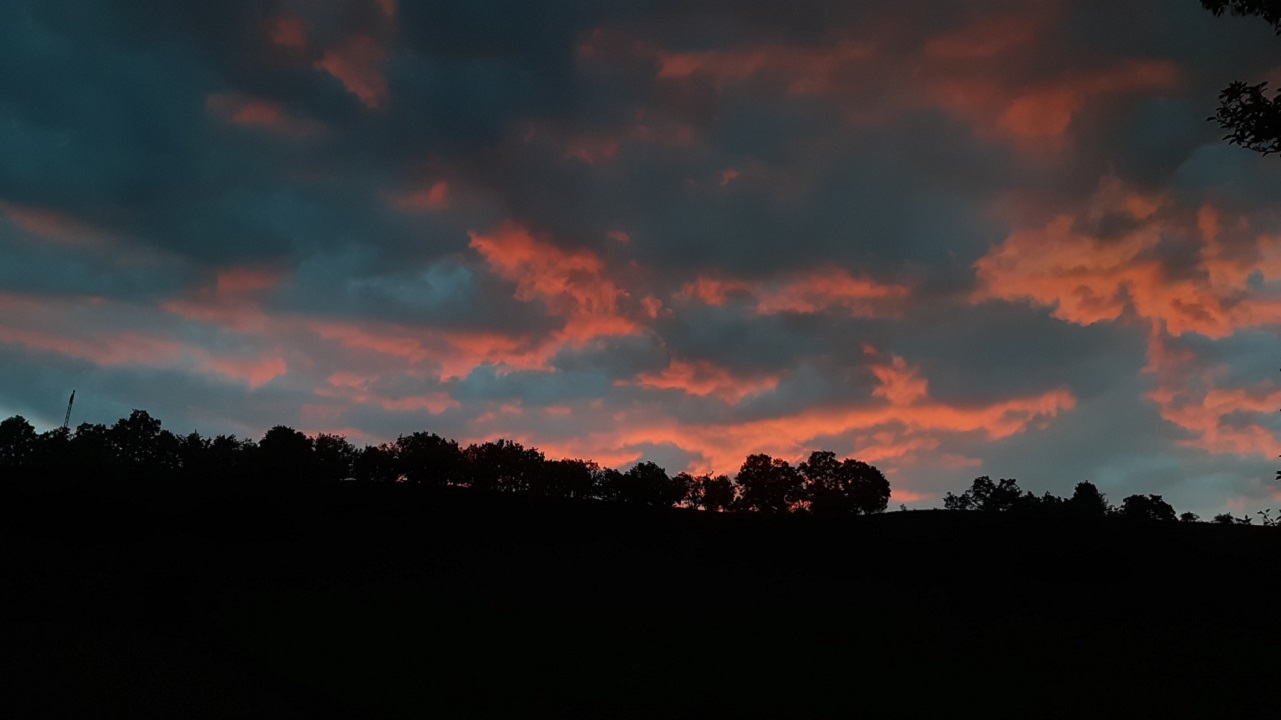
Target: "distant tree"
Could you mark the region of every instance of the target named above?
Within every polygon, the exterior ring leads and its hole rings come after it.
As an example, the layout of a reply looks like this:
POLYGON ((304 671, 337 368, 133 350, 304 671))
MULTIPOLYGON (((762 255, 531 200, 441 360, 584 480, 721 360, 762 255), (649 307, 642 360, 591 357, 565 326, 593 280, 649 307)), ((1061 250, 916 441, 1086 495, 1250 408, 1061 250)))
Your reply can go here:
POLYGON ((943 498, 944 509, 956 511, 966 511, 974 509, 974 504, 972 496, 967 492, 957 495, 949 491, 943 498))
POLYGON ((709 474, 695 476, 686 476, 685 483, 688 488, 687 499, 690 506, 712 512, 718 512, 728 510, 734 501, 734 487, 730 478, 725 475, 713 476, 709 474))
POLYGON ((0 480, 9 479, 27 471, 36 463, 39 437, 33 426, 22 416, 13 416, 0 422, 0 480))
MULTIPOLYGON (((1229 132, 1224 139, 1233 144, 1267 155, 1281 152, 1281 89, 1268 98, 1267 82, 1249 84, 1243 81, 1234 81, 1220 93, 1220 106, 1210 120, 1217 121, 1221 128, 1229 132)), ((1257 16, 1269 23, 1277 34, 1281 34, 1281 3, 1276 0, 1202 0, 1202 6, 1218 17, 1226 12, 1240 16, 1257 16)))
POLYGON ((613 476, 614 486, 612 496, 617 501, 626 503, 659 507, 671 507, 684 498, 686 490, 680 479, 670 477, 663 468, 652 462, 644 461, 636 464, 626 472, 613 476))
POLYGON ((1191 512, 1185 512, 1179 515, 1179 519, 1181 522, 1190 523, 1195 523, 1200 521, 1200 516, 1195 513, 1191 512))
POLYGON ((599 481, 603 470, 595 462, 576 459, 563 459, 546 462, 543 477, 542 492, 550 496, 576 498, 593 498, 599 496, 599 481))
POLYGON ((78 484, 86 484, 113 480, 118 471, 117 461, 109 428, 101 424, 81 423, 76 429, 68 444, 68 458, 64 466, 68 471, 64 478, 78 484))
POLYGON ((613 468, 603 468, 600 472, 597 481, 598 492, 601 499, 612 502, 616 502, 620 500, 619 494, 620 490, 626 482, 623 478, 623 473, 613 468))
POLYGON ((1123 499, 1119 512, 1120 516, 1130 520, 1149 521, 1174 521, 1178 518, 1173 507, 1162 499, 1161 495, 1141 495, 1135 494, 1123 499))
POLYGON ((994 482, 987 476, 980 476, 973 481, 971 487, 959 497, 949 492, 944 498, 945 509, 956 510, 977 510, 987 512, 1002 512, 1029 508, 1037 502, 1036 496, 1022 492, 1016 479, 1004 479, 994 482))
POLYGON ((194 431, 178 439, 177 455, 182 479, 186 482, 202 485, 206 484, 215 477, 210 466, 211 440, 200 435, 199 432, 194 431))
POLYGON ((1236 520, 1231 513, 1221 513, 1214 516, 1212 522, 1216 524, 1232 525, 1236 524, 1236 520))
POLYGON ((73 434, 68 428, 56 427, 38 435, 32 469, 33 477, 39 477, 46 478, 66 475, 69 468, 73 466, 74 460, 74 454, 72 450, 72 442, 73 434))
POLYGON ((277 425, 267 431, 257 445, 257 469, 262 480, 275 484, 305 482, 314 479, 313 441, 301 432, 289 427, 277 425))
POLYGON ((736 476, 740 492, 735 504, 736 509, 775 514, 790 512, 804 500, 803 479, 798 471, 784 460, 773 458, 767 454, 754 454, 747 457, 736 476))
POLYGON ((395 453, 400 465, 400 472, 409 483, 441 486, 449 484, 457 484, 461 481, 463 454, 455 441, 445 439, 433 433, 415 432, 408 436, 400 435, 395 442, 395 453))
POLYGON ((869 514, 882 512, 886 509, 891 492, 889 483, 877 468, 861 461, 850 459, 838 461, 834 453, 827 451, 815 451, 797 468, 804 481, 803 492, 810 510, 817 514, 869 514))
POLYGON ((332 483, 353 477, 354 465, 360 453, 346 438, 340 435, 320 433, 314 439, 312 445, 316 479, 321 482, 332 483))
POLYGON ((1073 513, 1081 516, 1101 518, 1109 514, 1112 509, 1103 493, 1091 482, 1080 482, 1075 486, 1073 494, 1067 501, 1069 508, 1073 513))
POLYGON ((252 440, 239 438, 234 435, 216 435, 209 443, 207 461, 209 476, 216 481, 225 481, 232 480, 242 482, 252 471, 257 454, 257 444, 252 440))
POLYGON ((180 440, 162 428, 162 423, 145 411, 134 409, 128 417, 119 420, 109 429, 109 441, 112 447, 117 470, 135 479, 140 478, 156 479, 162 477, 173 477, 181 465, 180 450, 180 440))
POLYGON ((367 445, 361 449, 354 460, 352 473, 354 478, 362 482, 381 483, 393 483, 398 481, 400 477, 400 464, 396 454, 395 446, 387 444, 381 444, 376 446, 367 445))
POLYGON ((528 491, 541 481, 539 477, 544 468, 545 459, 541 452, 508 440, 501 439, 467 447, 463 454, 465 463, 463 469, 467 484, 476 489, 522 492, 528 491))
POLYGON ((1029 510, 1044 514, 1059 515, 1070 511, 1069 500, 1055 495, 1047 491, 1042 496, 1038 497, 1029 492, 1024 495, 1023 501, 1029 510))
POLYGON ((1257 16, 1269 23, 1277 34, 1281 36, 1281 3, 1276 0, 1202 0, 1201 5, 1216 16, 1221 16, 1226 12, 1239 16, 1257 16))

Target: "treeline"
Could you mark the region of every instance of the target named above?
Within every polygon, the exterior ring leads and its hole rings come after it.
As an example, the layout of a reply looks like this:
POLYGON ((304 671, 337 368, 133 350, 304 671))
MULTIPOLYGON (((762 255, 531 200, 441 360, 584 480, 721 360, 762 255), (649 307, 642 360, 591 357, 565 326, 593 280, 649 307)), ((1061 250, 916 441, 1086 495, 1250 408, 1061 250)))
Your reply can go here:
MULTIPOLYGON (((990 477, 982 476, 974 480, 970 488, 959 495, 949 492, 943 497, 944 508, 948 510, 1063 515, 1093 518, 1115 517, 1144 522, 1199 522, 1202 518, 1193 512, 1176 513, 1175 509, 1159 495, 1136 494, 1125 497, 1119 505, 1112 505, 1093 483, 1078 482, 1071 497, 1063 498, 1047 492, 1040 496, 1021 489, 1016 479, 1003 479, 993 482, 990 477)), ((1213 523, 1252 525, 1253 516, 1234 517, 1230 512, 1213 516, 1213 523)), ((1280 518, 1273 518, 1271 509, 1257 512, 1264 526, 1277 526, 1280 518)))
MULTIPOLYGON (((817 451, 796 465, 766 454, 749 454, 735 476, 680 473, 673 476, 653 462, 641 462, 624 472, 582 459, 549 460, 539 451, 505 439, 464 446, 433 433, 419 432, 399 436, 394 442, 357 447, 340 435, 321 434, 311 437, 286 426, 274 426, 256 441, 230 436, 175 435, 145 411, 137 410, 110 426, 83 423, 73 431, 60 427, 40 434, 20 415, 0 421, 0 480, 33 484, 111 487, 160 484, 187 489, 242 486, 263 488, 320 485, 342 482, 399 483, 613 502, 658 507, 683 507, 716 512, 809 513, 823 516, 883 513, 891 495, 890 483, 876 467, 855 459, 838 459, 833 452, 817 451)), ((1079 482, 1070 498, 1022 491, 1015 479, 992 480, 984 475, 959 495, 948 492, 943 499, 944 509, 962 511, 1035 513, 1093 518, 1114 517, 1145 521, 1200 521, 1193 512, 1178 514, 1160 495, 1130 495, 1114 507, 1092 482, 1079 482)), ((1250 524, 1254 518, 1223 513, 1212 518, 1218 524, 1250 524)), ((1267 527, 1278 523, 1269 510, 1257 513, 1267 527)))
POLYGON ((399 436, 394 442, 358 448, 341 435, 322 434, 311 437, 284 425, 271 428, 257 442, 232 436, 175 435, 145 411, 136 410, 110 426, 83 423, 73 431, 61 428, 39 433, 20 415, 0 421, 0 480, 76 485, 175 484, 185 488, 228 486, 284 487, 326 484, 350 480, 371 483, 399 483, 627 503, 636 505, 766 513, 869 514, 885 511, 891 492, 889 483, 879 469, 855 459, 838 459, 834 453, 817 451, 796 466, 765 454, 748 455, 734 479, 726 475, 671 474, 653 462, 641 462, 624 472, 580 459, 549 460, 539 451, 505 439, 465 446, 426 431, 399 436))

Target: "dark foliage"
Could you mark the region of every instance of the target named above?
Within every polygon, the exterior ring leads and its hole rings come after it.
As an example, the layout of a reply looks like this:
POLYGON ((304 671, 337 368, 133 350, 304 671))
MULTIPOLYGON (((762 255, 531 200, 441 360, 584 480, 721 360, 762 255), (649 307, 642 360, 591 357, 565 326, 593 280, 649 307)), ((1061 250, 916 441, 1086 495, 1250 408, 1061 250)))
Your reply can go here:
MULTIPOLYGON (((342 436, 324 433, 311 437, 286 426, 274 426, 257 442, 224 434, 209 439, 195 432, 177 437, 145 411, 137 410, 111 426, 83 423, 74 432, 59 428, 39 434, 22 416, 0 421, 0 479, 29 485, 104 490, 134 487, 190 491, 322 487, 349 481, 370 484, 402 484, 441 489, 454 488, 576 500, 604 501, 649 508, 681 507, 712 512, 738 511, 775 515, 797 513, 835 517, 884 513, 891 494, 890 483, 874 465, 817 450, 796 466, 762 453, 748 456, 736 476, 680 473, 673 476, 653 462, 640 462, 623 472, 581 459, 548 460, 540 451, 503 438, 460 448, 456 442, 427 431, 401 435, 394 442, 357 448, 342 436)), ((981 476, 963 494, 946 493, 944 509, 1037 515, 1047 520, 1058 518, 1101 519, 1113 515, 1133 520, 1198 522, 1194 513, 1179 514, 1158 495, 1132 495, 1115 509, 1093 483, 1079 482, 1069 498, 1023 491, 1016 480, 981 476)), ((1218 524, 1250 524, 1253 517, 1215 516, 1218 524)), ((1259 513, 1263 526, 1277 526, 1269 510, 1259 513)))
POLYGON ((1002 512, 1034 507, 1039 501, 1033 494, 1022 492, 1016 479, 1002 479, 994 483, 987 475, 975 479, 969 489, 959 496, 948 493, 944 499, 945 510, 975 510, 987 512, 1002 512))
POLYGON ((883 512, 887 506, 890 495, 890 485, 881 472, 869 464, 853 459, 837 460, 834 453, 826 451, 816 451, 797 467, 803 480, 803 495, 811 512, 816 514, 833 515, 868 514, 883 512))
POLYGON ((1221 16, 1226 12, 1239 16, 1257 16, 1269 23, 1277 34, 1281 35, 1281 3, 1276 0, 1202 0, 1203 7, 1211 12, 1216 16, 1221 16))
POLYGON ((773 458, 767 454, 752 454, 746 459, 737 476, 739 495, 734 505, 735 509, 774 514, 790 512, 796 509, 805 498, 803 479, 800 473, 785 460, 773 458))
MULTIPOLYGON (((1266 155, 1281 153, 1281 89, 1269 97, 1266 82, 1251 84, 1241 81, 1234 81, 1221 92, 1219 109, 1208 120, 1217 122, 1227 133, 1223 138, 1229 142, 1266 155)), ((1277 33, 1281 35, 1281 3, 1276 0, 1202 0, 1202 6, 1218 17, 1227 12, 1234 15, 1259 17, 1270 24, 1277 33)))
POLYGON ((1174 508, 1159 495, 1141 495, 1135 494, 1123 499, 1119 512, 1120 516, 1130 520, 1143 521, 1174 521, 1178 519, 1174 508))

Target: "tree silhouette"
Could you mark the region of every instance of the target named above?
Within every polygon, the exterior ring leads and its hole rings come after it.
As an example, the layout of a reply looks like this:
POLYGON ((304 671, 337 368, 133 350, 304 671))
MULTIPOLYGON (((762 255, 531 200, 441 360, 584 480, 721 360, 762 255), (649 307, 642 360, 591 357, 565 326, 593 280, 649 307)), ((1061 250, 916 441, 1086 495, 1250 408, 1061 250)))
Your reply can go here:
POLYGON ((312 440, 303 433, 286 426, 275 426, 264 434, 257 446, 257 468, 261 478, 267 482, 296 484, 311 479, 314 466, 312 440))
POLYGON ((1174 521, 1178 519, 1173 507, 1163 500, 1160 495, 1141 495, 1135 494, 1123 499, 1119 514, 1126 519, 1144 521, 1174 521))
POLYGON ((400 476, 400 466, 394 446, 383 444, 375 446, 366 446, 361 449, 353 464, 353 477, 360 481, 376 483, 387 483, 396 482, 400 476))
POLYGON ((1073 494, 1067 501, 1068 506, 1073 513, 1082 516, 1100 518, 1109 514, 1112 509, 1103 493, 1093 484, 1089 482, 1080 482, 1075 486, 1073 494))
POLYGON ((885 511, 891 493, 889 483, 878 469, 861 461, 850 459, 838 461, 834 453, 827 451, 816 451, 797 467, 804 480, 804 494, 809 504, 809 509, 816 514, 870 514, 885 511))
POLYGON ((748 456, 738 472, 737 479, 740 491, 734 507, 738 509, 774 514, 790 512, 804 500, 803 479, 798 471, 785 461, 773 458, 767 454, 754 454, 748 456))
POLYGON ((686 499, 690 506, 712 512, 718 512, 728 510, 734 501, 734 485, 730 478, 725 475, 713 476, 709 474, 694 476, 682 473, 684 483, 688 488, 686 499))
POLYGON ((468 446, 463 454, 465 463, 463 476, 469 487, 485 490, 502 490, 512 492, 526 492, 539 483, 545 460, 541 452, 534 449, 527 449, 521 444, 504 439, 468 446))
MULTIPOLYGON (((1243 81, 1234 81, 1220 93, 1220 107, 1210 119, 1229 133, 1223 138, 1230 143, 1267 155, 1281 152, 1281 89, 1268 98, 1267 81, 1251 85, 1243 81)), ((1202 6, 1218 17, 1226 12, 1240 16, 1257 16, 1269 23, 1277 34, 1281 34, 1281 3, 1276 0, 1202 0, 1202 6)))
POLYGON ((988 512, 1004 512, 1033 506, 1037 501, 1034 495, 1022 492, 1016 479, 1002 479, 995 483, 987 476, 982 476, 975 479, 969 489, 959 496, 947 493, 944 499, 945 508, 951 510, 976 510, 988 512))
POLYGON ((180 441, 168 431, 162 429, 162 422, 144 411, 134 409, 128 417, 118 420, 109 430, 109 441, 113 450, 117 471, 138 478, 155 479, 171 475, 181 465, 180 454, 180 441))
POLYGON ((317 479, 322 482, 336 482, 352 477, 356 459, 360 452, 343 436, 323 433, 317 435, 313 441, 313 461, 317 479))
POLYGON ((0 422, 0 480, 7 480, 25 474, 36 462, 37 445, 39 438, 33 426, 22 416, 13 416, 0 422))
POLYGON ((573 498, 591 498, 599 496, 602 471, 599 465, 594 462, 577 459, 564 459, 546 462, 543 473, 543 482, 537 491, 551 496, 573 498))
MULTIPOLYGON (((890 494, 890 484, 877 468, 855 459, 838 460, 832 451, 815 451, 796 467, 764 453, 747 456, 734 482, 726 475, 680 473, 673 477, 654 462, 639 462, 625 473, 582 459, 547 460, 540 451, 503 439, 460 448, 456 442, 425 431, 399 436, 395 442, 356 449, 344 436, 323 433, 312 437, 287 426, 272 426, 257 443, 226 434, 207 439, 196 432, 178 438, 145 411, 135 410, 111 426, 83 423, 73 432, 61 427, 40 434, 20 415, 0 421, 0 478, 56 478, 69 488, 121 486, 141 480, 183 481, 181 486, 199 488, 248 482, 291 488, 299 483, 330 484, 349 479, 380 483, 404 481, 419 485, 447 485, 567 498, 594 499, 663 508, 679 505, 711 511, 746 511, 778 514, 804 510, 821 515, 869 514, 885 511, 890 494)), ((962 494, 947 493, 943 502, 946 509, 1071 515, 1083 518, 1119 517, 1149 521, 1199 521, 1194 513, 1179 514, 1158 495, 1130 495, 1115 509, 1093 483, 1079 482, 1067 500, 1047 492, 1038 497, 1021 489, 1016 480, 980 476, 962 494)), ((1212 520, 1220 524, 1252 524, 1253 518, 1223 513, 1212 520)), ((1265 527, 1281 524, 1269 510, 1258 513, 1265 527)))
POLYGON ((645 461, 636 464, 626 472, 617 474, 610 478, 613 485, 611 496, 618 502, 658 507, 671 507, 684 498, 686 494, 686 488, 680 478, 669 477, 665 469, 650 461, 645 461))
POLYGON ((409 483, 440 486, 458 483, 461 479, 463 455, 455 441, 445 439, 433 433, 415 432, 407 436, 401 434, 394 443, 394 453, 399 462, 400 472, 409 483))

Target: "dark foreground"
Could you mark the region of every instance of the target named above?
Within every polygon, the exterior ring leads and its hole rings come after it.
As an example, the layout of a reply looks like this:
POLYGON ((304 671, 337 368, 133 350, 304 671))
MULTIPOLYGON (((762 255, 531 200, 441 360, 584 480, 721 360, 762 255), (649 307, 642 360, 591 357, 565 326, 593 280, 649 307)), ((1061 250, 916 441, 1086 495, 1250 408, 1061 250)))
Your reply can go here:
POLYGON ((841 522, 646 511, 600 505, 433 493, 410 487, 341 486, 290 493, 178 499, 151 491, 133 499, 2 496, 0 591, 5 600, 0 696, 40 711, 26 716, 140 717, 710 717, 943 717, 977 709, 989 717, 1178 717, 1270 716, 1281 702, 1280 531, 1271 528, 1071 522, 946 512, 907 512, 841 522))

